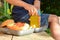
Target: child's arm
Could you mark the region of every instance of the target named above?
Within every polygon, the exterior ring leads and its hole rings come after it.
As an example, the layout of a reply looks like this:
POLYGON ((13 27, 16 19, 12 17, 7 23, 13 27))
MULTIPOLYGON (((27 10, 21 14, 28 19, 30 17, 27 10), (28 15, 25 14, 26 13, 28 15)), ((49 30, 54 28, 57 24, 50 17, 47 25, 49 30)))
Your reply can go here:
POLYGON ((23 7, 27 10, 28 10, 30 15, 34 15, 34 11, 35 13, 37 9, 32 5, 25 2, 21 0, 6 0, 7 2, 13 5, 23 7))
POLYGON ((34 2, 34 6, 38 9, 40 9, 40 1, 39 0, 35 0, 34 2))
POLYGON ((7 2, 11 4, 17 6, 24 7, 27 8, 25 7, 30 6, 30 4, 28 4, 20 0, 6 0, 7 2))

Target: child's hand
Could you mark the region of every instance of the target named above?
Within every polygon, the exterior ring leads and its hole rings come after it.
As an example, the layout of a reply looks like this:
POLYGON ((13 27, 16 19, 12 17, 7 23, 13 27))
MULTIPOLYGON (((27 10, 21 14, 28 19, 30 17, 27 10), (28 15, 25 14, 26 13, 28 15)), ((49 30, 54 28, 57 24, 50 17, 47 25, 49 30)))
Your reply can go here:
POLYGON ((29 11, 29 15, 38 15, 37 10, 33 5, 29 5, 28 7, 27 5, 25 9, 29 11))

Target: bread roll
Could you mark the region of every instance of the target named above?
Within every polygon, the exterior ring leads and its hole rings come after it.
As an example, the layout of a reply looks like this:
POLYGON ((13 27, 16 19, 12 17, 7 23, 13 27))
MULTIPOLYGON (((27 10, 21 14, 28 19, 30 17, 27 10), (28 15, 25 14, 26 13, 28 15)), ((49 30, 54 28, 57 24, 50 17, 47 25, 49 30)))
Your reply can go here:
POLYGON ((3 22, 2 21, 1 27, 3 27, 9 24, 15 23, 14 22, 14 20, 13 19, 9 19, 7 20, 3 22))

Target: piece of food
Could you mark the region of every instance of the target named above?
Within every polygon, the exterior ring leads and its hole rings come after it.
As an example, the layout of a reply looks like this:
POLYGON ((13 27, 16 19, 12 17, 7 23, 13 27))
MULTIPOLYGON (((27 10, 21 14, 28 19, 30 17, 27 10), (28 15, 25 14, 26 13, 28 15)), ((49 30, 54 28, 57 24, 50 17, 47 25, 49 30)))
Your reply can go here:
POLYGON ((14 20, 13 19, 9 19, 7 20, 3 22, 2 21, 1 27, 3 27, 9 24, 15 23, 14 22, 14 20))
POLYGON ((21 22, 17 22, 17 23, 14 24, 21 27, 22 25, 23 27, 25 23, 21 22))
POLYGON ((15 30, 27 30, 29 27, 30 26, 26 23, 19 22, 17 23, 13 24, 9 24, 6 26, 10 29, 15 30))

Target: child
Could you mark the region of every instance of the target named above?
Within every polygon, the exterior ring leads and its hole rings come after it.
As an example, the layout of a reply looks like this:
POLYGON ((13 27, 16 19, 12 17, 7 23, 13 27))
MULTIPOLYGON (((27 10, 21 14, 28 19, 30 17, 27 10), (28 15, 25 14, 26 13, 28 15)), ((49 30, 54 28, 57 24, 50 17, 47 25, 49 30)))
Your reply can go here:
MULTIPOLYGON (((9 3, 14 5, 13 11, 12 12, 12 16, 16 23, 17 22, 21 22, 19 21, 29 23, 29 19, 31 15, 34 15, 33 11, 34 12, 38 13, 35 11, 38 10, 40 7, 40 1, 38 0, 7 0, 8 3, 9 1, 9 3), (37 6, 37 4, 38 4, 38 5, 37 6)), ((49 26, 50 24, 51 33, 53 37, 57 40, 60 40, 60 33, 59 29, 60 31, 60 26, 58 21, 58 17, 56 15, 46 14, 42 14, 41 17, 41 26, 46 26, 44 25, 48 26, 48 21, 50 23, 49 26)))

